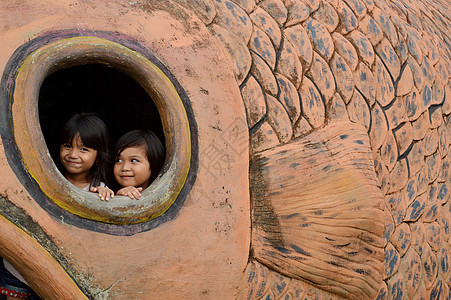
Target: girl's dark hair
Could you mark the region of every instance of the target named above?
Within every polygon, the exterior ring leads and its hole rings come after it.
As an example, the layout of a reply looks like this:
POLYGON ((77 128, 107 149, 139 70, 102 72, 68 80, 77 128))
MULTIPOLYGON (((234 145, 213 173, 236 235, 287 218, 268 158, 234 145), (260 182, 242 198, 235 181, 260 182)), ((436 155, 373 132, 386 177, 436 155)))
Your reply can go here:
MULTIPOLYGON (((89 169, 88 178, 91 186, 98 186, 101 182, 108 183, 110 162, 109 155, 109 137, 107 128, 104 122, 93 113, 79 113, 71 116, 62 128, 58 138, 58 145, 63 145, 67 143, 71 143, 75 136, 79 133, 81 140, 86 147, 97 150, 96 162, 90 170, 89 169)), ((61 171, 65 171, 59 159, 58 160, 58 166, 61 171)))
POLYGON ((157 177, 164 162, 165 156, 165 151, 162 143, 155 133, 148 129, 141 130, 133 130, 121 136, 116 143, 115 147, 115 151, 116 159, 119 157, 123 150, 130 147, 135 147, 144 145, 146 149, 147 158, 149 162, 151 170, 151 174, 149 182, 151 182, 157 177))

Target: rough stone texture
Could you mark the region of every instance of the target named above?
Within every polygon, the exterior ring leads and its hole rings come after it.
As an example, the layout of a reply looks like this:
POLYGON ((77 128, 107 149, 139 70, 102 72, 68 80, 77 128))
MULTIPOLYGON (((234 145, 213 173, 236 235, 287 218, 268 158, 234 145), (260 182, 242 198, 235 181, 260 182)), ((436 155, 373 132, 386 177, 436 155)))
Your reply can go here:
POLYGON ((310 69, 307 74, 312 80, 315 84, 322 95, 324 101, 328 101, 335 93, 336 87, 336 82, 330 67, 322 57, 315 52, 314 51, 312 64, 310 69))
POLYGON ((295 49, 292 44, 288 41, 284 41, 283 45, 282 45, 277 63, 276 72, 281 74, 288 78, 294 85, 294 86, 299 87, 303 76, 303 70, 302 65, 295 49))
POLYGON ((315 128, 322 126, 324 124, 325 112, 325 105, 320 94, 318 90, 309 78, 305 77, 303 81, 299 91, 302 96, 301 101, 304 114, 309 123, 315 128))
POLYGON ((297 25, 292 27, 288 28, 284 31, 285 35, 285 40, 293 45, 294 49, 298 55, 302 62, 306 70, 310 66, 313 57, 313 53, 312 46, 304 27, 300 25, 297 25))
POLYGON ((266 113, 266 108, 265 95, 261 87, 253 76, 250 76, 248 80, 242 84, 241 93, 246 108, 247 116, 247 120, 249 127, 253 127, 256 123, 262 119, 266 113))
POLYGON ((244 81, 251 67, 252 61, 251 55, 248 48, 244 42, 234 33, 230 31, 223 27, 219 26, 215 24, 210 25, 210 30, 215 33, 218 37, 226 46, 230 54, 231 59, 233 63, 234 70, 237 81, 240 85, 244 81))
MULTIPOLYGON (((145 291, 141 298, 146 299, 150 289, 155 297, 257 299, 448 299, 450 280, 450 192, 451 72, 450 7, 447 1, 325 0, 262 0, 168 1, 167 6, 152 0, 127 2, 113 1, 84 2, 27 0, 0 4, 0 64, 2 71, 15 50, 29 40, 53 30, 69 29, 79 33, 108 31, 132 36, 161 58, 184 88, 194 108, 194 116, 199 129, 199 154, 212 144, 219 145, 222 152, 231 152, 224 143, 219 143, 218 123, 223 130, 237 116, 246 122, 245 137, 250 146, 230 164, 219 180, 214 180, 202 166, 189 198, 190 206, 183 207, 174 225, 169 222, 140 235, 129 237, 102 236, 97 243, 115 254, 111 259, 121 262, 130 255, 144 257, 147 267, 132 263, 114 268, 106 249, 100 250, 101 259, 81 246, 82 239, 100 235, 51 218, 33 199, 34 192, 22 186, 5 157, 4 145, 0 143, 0 171, 4 201, 19 207, 50 235, 48 242, 61 250, 63 258, 51 258, 71 275, 71 267, 92 277, 92 282, 72 278, 89 298, 120 298, 130 294, 122 278, 136 278, 134 274, 150 274, 133 281, 145 291), (214 210, 209 202, 222 200, 223 187, 235 187, 231 212, 214 210), (337 231, 374 229, 372 239, 357 239, 354 231, 343 237, 337 231), (168 235, 173 243, 165 248, 148 250, 154 241, 165 241, 168 235), (231 234, 217 238, 219 225, 233 224, 231 234), (361 206, 350 203, 375 196, 379 201, 361 206), (206 81, 211 95, 200 95, 197 91, 206 81), (344 179, 368 180, 358 188, 344 179), (370 259, 364 258, 365 248, 379 253, 370 259), (363 138, 353 139, 345 131, 351 128, 363 138), (191 261, 183 255, 191 251, 201 258, 191 261), (131 251, 124 255, 114 245, 123 245, 131 251), (252 163, 261 162, 260 168, 247 168, 249 158, 252 163), (182 274, 169 279, 164 275, 167 271, 182 274), (210 274, 212 266, 217 266, 219 274, 210 274), (197 220, 199 211, 209 219, 197 220), (362 210, 378 212, 363 216, 362 210), (363 196, 358 189, 371 190, 363 196), (159 237, 142 240, 146 235, 159 237), (356 279, 351 286, 348 278, 356 279), (70 240, 71 235, 81 239, 70 240)), ((33 231, 27 224, 1 222, 0 232, 33 231)), ((21 268, 36 289, 47 297, 29 269, 21 268)), ((12 259, 18 255, 8 248, 2 251, 12 259)), ((11 220, 11 214, 3 208, 0 214, 11 220)), ((27 248, 31 258, 36 253, 27 248)), ((58 298, 58 291, 49 298, 58 298)))

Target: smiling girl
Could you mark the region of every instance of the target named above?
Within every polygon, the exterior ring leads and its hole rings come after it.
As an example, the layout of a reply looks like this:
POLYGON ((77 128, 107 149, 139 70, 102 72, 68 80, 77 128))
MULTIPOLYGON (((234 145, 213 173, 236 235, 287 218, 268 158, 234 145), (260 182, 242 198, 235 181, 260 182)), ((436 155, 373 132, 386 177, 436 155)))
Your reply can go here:
POLYGON ((109 159, 108 146, 109 142, 108 133, 105 123, 99 118, 93 114, 87 113, 73 115, 66 123, 61 130, 59 137, 59 168, 67 180, 79 188, 83 190, 99 193, 99 197, 103 200, 107 200, 114 195, 113 191, 106 187, 105 182, 106 182, 109 168, 109 159))
POLYGON ((156 177, 164 162, 164 150, 163 145, 157 136, 150 130, 134 130, 125 134, 117 141, 115 149, 116 157, 114 167, 114 176, 117 182, 122 188, 116 194, 130 197, 132 199, 138 199, 142 196, 140 192, 147 188, 156 177))

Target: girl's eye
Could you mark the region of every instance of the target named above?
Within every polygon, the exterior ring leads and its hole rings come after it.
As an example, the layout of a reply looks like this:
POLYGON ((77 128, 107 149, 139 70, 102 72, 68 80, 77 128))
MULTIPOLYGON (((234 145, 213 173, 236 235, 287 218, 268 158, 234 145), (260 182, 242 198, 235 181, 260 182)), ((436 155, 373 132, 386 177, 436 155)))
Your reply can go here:
POLYGON ((81 147, 83 148, 79 149, 84 152, 88 152, 89 151, 88 148, 81 147))
POLYGON ((65 148, 71 148, 71 145, 67 144, 63 144, 62 147, 65 148))
POLYGON ((139 160, 135 158, 134 158, 130 160, 132 161, 130 162, 139 162, 139 160))
POLYGON ((116 163, 118 163, 122 162, 122 159, 120 158, 116 158, 116 163))

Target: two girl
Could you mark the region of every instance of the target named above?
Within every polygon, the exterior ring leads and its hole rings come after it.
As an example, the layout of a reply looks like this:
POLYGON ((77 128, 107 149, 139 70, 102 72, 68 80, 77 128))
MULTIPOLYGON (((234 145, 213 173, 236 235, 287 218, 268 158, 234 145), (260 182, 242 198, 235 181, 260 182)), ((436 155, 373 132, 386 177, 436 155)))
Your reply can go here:
MULTIPOLYGON (((78 114, 71 117, 62 129, 59 139, 59 168, 68 181, 81 189, 98 193, 101 200, 108 200, 114 197, 114 192, 107 185, 110 166, 108 147, 109 141, 106 126, 99 118, 92 114, 78 114)), ((152 181, 158 174, 164 160, 164 148, 157 136, 151 130, 134 130, 123 135, 116 143, 115 151, 114 176, 120 188, 115 194, 137 199, 141 197, 141 191, 147 188, 152 181)))
MULTIPOLYGON (((92 114, 78 114, 71 117, 62 128, 59 138, 59 160, 56 160, 58 167, 69 182, 86 191, 97 192, 102 200, 108 200, 114 197, 114 192, 106 186, 106 184, 110 169, 108 146, 109 142, 107 128, 103 121, 92 114)), ((147 188, 152 181, 158 174, 164 160, 164 150, 161 142, 151 130, 134 130, 122 136, 116 144, 115 151, 114 176, 120 188, 116 194, 138 199, 141 197, 141 191, 147 188)), ((9 262, 0 257, 0 295, 7 295, 8 299, 22 298, 27 299, 39 299, 29 287, 27 283, 9 262)))

